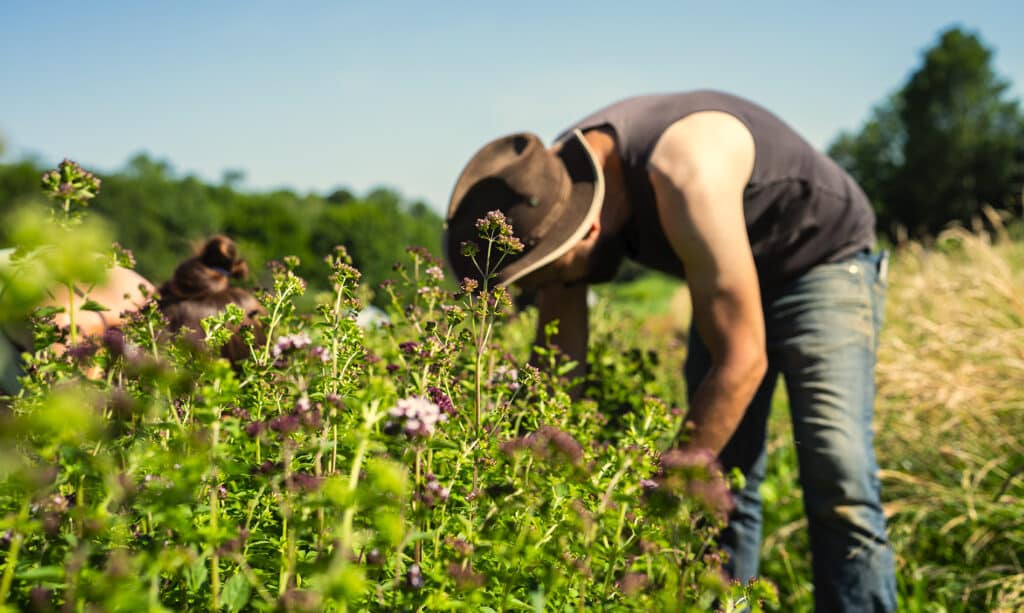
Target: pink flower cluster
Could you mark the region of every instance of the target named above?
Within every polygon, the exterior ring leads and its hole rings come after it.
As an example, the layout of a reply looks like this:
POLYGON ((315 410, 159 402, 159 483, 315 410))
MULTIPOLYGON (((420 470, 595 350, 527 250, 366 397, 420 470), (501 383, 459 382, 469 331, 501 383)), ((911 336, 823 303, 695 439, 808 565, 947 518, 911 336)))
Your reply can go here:
POLYGON ((390 421, 385 426, 386 431, 399 428, 408 436, 413 437, 426 437, 432 434, 437 424, 446 421, 448 416, 435 402, 418 396, 413 396, 398 401, 395 407, 389 410, 390 421))

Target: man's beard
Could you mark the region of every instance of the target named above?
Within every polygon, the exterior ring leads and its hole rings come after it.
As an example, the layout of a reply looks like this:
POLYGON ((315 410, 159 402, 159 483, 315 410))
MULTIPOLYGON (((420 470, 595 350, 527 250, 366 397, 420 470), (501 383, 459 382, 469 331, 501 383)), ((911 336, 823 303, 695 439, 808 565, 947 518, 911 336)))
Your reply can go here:
POLYGON ((625 242, 621 236, 611 236, 607 237, 599 237, 588 258, 586 276, 580 281, 590 284, 607 282, 614 279, 621 263, 625 257, 625 242))

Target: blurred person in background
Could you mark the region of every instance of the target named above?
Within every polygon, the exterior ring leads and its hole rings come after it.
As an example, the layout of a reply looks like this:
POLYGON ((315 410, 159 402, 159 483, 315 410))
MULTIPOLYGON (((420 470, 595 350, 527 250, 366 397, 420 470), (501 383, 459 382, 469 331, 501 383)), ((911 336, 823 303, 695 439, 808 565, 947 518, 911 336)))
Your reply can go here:
MULTIPOLYGON (((69 302, 73 305, 75 323, 79 337, 83 339, 101 337, 108 329, 120 327, 126 316, 141 309, 154 296, 155 288, 151 283, 133 270, 119 266, 113 266, 107 270, 105 282, 94 286, 77 285, 74 289, 75 296, 73 301, 69 301, 67 288, 63 286, 58 286, 50 290, 40 307, 57 307, 64 309, 53 316, 53 323, 63 329, 69 329, 72 318, 68 310, 69 302), (107 310, 100 311, 84 308, 88 302, 99 304, 107 310)), ((0 325, 0 391, 7 395, 15 395, 21 388, 18 378, 24 374, 21 367, 21 354, 33 350, 33 334, 29 321, 19 320, 0 325)), ((0 263, 7 265, 15 249, 0 250, 0 263)), ((54 351, 61 353, 66 349, 63 345, 54 345, 54 351)))
MULTIPOLYGON (((231 285, 231 280, 245 280, 248 276, 248 266, 240 255, 234 242, 226 236, 218 235, 209 239, 201 246, 196 255, 183 261, 177 266, 171 279, 160 286, 157 306, 167 320, 170 332, 178 332, 184 329, 188 330, 187 335, 194 340, 201 340, 204 336, 201 321, 224 310, 227 305, 234 304, 240 307, 244 313, 243 325, 253 327, 259 343, 262 335, 257 318, 266 311, 256 298, 246 290, 231 285)), ((236 332, 221 350, 221 355, 234 363, 249 357, 250 351, 243 338, 236 332)))

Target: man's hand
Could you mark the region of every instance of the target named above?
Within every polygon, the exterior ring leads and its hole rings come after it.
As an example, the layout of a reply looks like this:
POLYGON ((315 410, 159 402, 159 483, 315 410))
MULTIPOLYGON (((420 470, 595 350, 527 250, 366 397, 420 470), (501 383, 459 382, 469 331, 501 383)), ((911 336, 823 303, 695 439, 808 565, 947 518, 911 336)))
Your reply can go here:
POLYGON ((767 365, 764 324, 758 280, 747 234, 743 210, 743 192, 754 167, 754 141, 748 129, 735 116, 711 110, 690 115, 669 127, 657 143, 648 167, 657 202, 660 220, 668 239, 684 266, 693 304, 694 323, 712 358, 711 368, 694 395, 687 418, 695 427, 686 447, 707 449, 717 456, 733 434, 764 375, 767 365))
MULTIPOLYGON (((586 371, 586 358, 588 343, 589 327, 587 297, 588 288, 586 284, 577 284, 569 287, 557 283, 544 286, 538 293, 537 302, 539 312, 537 332, 535 344, 545 346, 544 329, 551 322, 558 319, 558 333, 550 341, 555 344, 572 360, 576 361, 577 365, 570 374, 570 378, 576 378, 584 375, 586 371)), ((574 398, 579 396, 580 390, 578 386, 569 392, 574 398)))

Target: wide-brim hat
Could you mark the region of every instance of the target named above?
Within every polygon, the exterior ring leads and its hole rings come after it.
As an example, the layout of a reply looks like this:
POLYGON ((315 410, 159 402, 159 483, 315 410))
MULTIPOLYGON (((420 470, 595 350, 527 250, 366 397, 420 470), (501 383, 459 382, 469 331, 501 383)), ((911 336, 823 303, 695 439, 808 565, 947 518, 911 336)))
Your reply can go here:
MULTIPOLYGON (((597 217, 604 194, 603 174, 594 154, 579 130, 574 130, 551 152, 534 133, 516 133, 491 141, 474 154, 457 180, 448 208, 443 248, 458 281, 467 276, 481 282, 486 248, 478 233, 476 222, 493 210, 503 213, 524 248, 521 253, 504 256, 498 269, 490 271, 492 284, 508 285, 559 258, 586 235, 597 217), (465 255, 462 246, 466 241, 478 245, 477 265, 465 255)), ((493 254, 496 261, 503 254, 493 254)))

